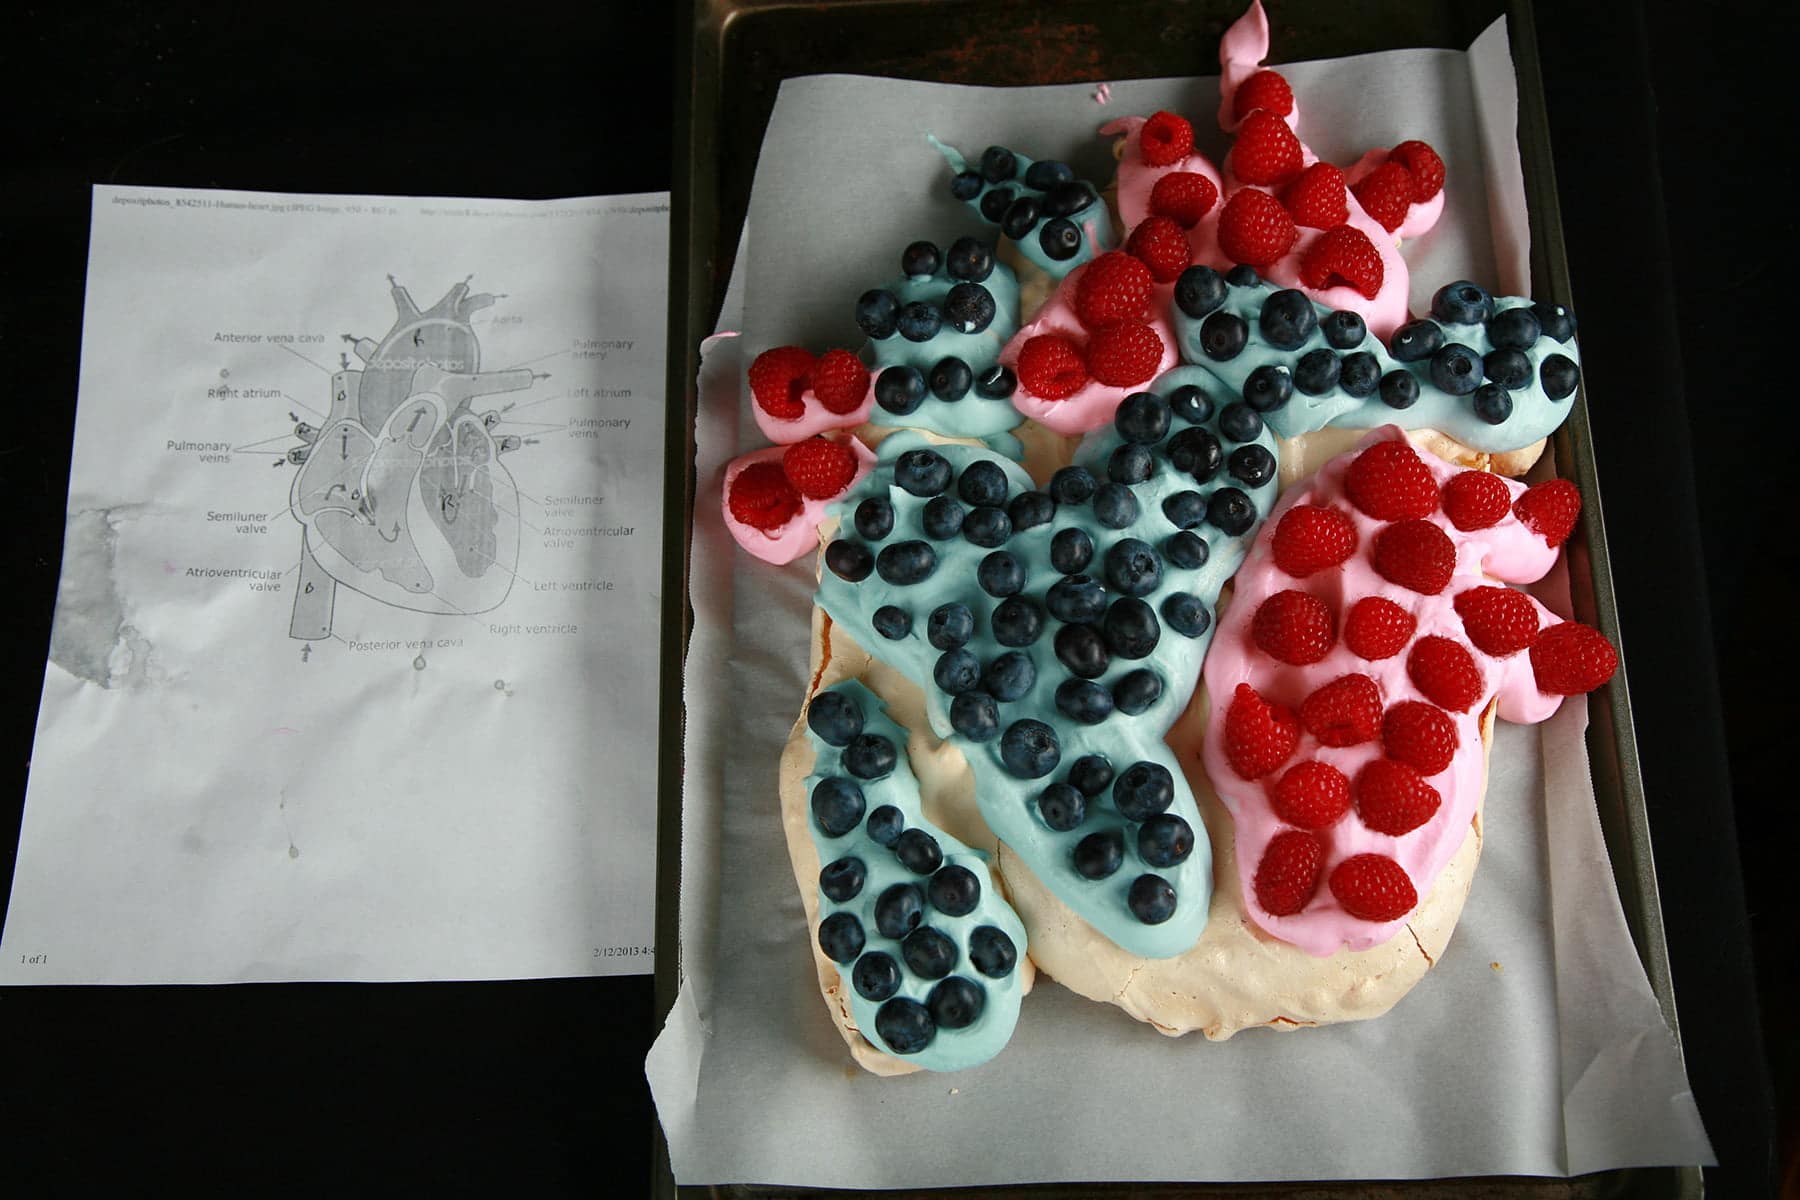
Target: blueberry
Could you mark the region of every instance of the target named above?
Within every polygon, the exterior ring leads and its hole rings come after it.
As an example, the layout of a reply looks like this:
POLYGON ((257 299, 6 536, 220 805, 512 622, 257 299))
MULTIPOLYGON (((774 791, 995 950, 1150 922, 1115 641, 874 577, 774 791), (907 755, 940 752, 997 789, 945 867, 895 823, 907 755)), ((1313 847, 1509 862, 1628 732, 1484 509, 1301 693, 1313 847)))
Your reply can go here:
POLYGON ((1497 349, 1530 350, 1542 334, 1542 326, 1532 308, 1520 306, 1503 310, 1494 314, 1487 323, 1487 333, 1490 343, 1497 349))
POLYGON ((928 537, 937 540, 944 540, 955 536, 960 532, 967 513, 963 505, 945 493, 932 498, 925 506, 922 517, 923 528, 928 537))
POLYGON ((1139 504, 1134 494, 1124 485, 1110 481, 1096 491, 1093 502, 1096 519, 1107 528, 1116 530, 1125 528, 1137 519, 1139 512, 1139 504))
POLYGON ((1284 406, 1291 397, 1293 389, 1293 377, 1286 366, 1264 364, 1251 371, 1243 386, 1243 397, 1250 407, 1259 412, 1269 412, 1284 406))
POLYGON ((992 295, 983 284, 974 282, 959 282, 952 287, 946 296, 943 307, 944 320, 954 329, 964 334, 977 334, 988 328, 997 314, 997 307, 992 295))
POLYGON ((1164 544, 1164 554, 1167 561, 1174 566, 1185 569, 1196 569, 1205 565, 1210 555, 1210 549, 1204 538, 1193 532, 1185 530, 1172 535, 1164 544))
POLYGON ((889 1050, 898 1055, 914 1054, 926 1049, 934 1038, 936 1030, 932 1017, 924 1005, 903 996, 897 996, 885 1002, 877 1011, 875 1023, 877 1035, 889 1050))
POLYGON ((834 574, 850 583, 860 582, 868 576, 873 568, 874 560, 868 548, 859 543, 840 538, 833 541, 827 548, 825 555, 826 565, 834 574))
POLYGON ((1483 371, 1482 359, 1470 348, 1459 343, 1448 343, 1435 352, 1430 361, 1429 374, 1434 385, 1445 393, 1455 396, 1471 394, 1480 384, 1483 371))
POLYGON ((834 902, 843 903, 853 898, 861 892, 867 877, 867 869, 862 860, 855 857, 845 857, 836 860, 822 868, 819 877, 820 891, 834 902))
POLYGON ((974 930, 969 939, 969 953, 970 961, 980 973, 990 978, 1003 978, 1013 970, 1017 959, 1016 947, 1008 934, 993 926, 980 926, 974 930))
POLYGON ((1393 335, 1390 345, 1392 356, 1400 362, 1425 361, 1444 345, 1442 330, 1431 320, 1415 320, 1402 325, 1393 335))
POLYGON ((1328 314, 1321 322, 1321 328, 1329 345, 1337 350, 1352 350, 1361 345, 1367 334, 1366 322, 1359 314, 1348 310, 1337 310, 1328 314))
POLYGON ((1133 485, 1149 480, 1154 471, 1154 458, 1149 446, 1128 442, 1117 447, 1109 457, 1107 468, 1108 477, 1114 484, 1133 485))
POLYGON ((1048 190, 1043 202, 1043 210, 1046 216, 1059 218, 1072 216, 1086 209, 1096 201, 1097 195, 1089 184, 1079 179, 1070 179, 1048 190))
POLYGON ((869 814, 865 827, 870 838, 880 845, 890 847, 894 844, 904 827, 904 816, 900 809, 892 805, 883 805, 878 807, 869 814))
POLYGON ((1418 400, 1420 389, 1418 379, 1405 369, 1395 369, 1384 374, 1380 379, 1379 390, 1381 401, 1390 408, 1405 409, 1411 407, 1418 400))
POLYGON ((1108 877, 1119 869, 1123 861, 1123 837, 1117 829, 1089 834, 1078 842, 1073 851, 1073 864, 1076 871, 1083 877, 1090 880, 1100 880, 1108 877))
POLYGON ((1079 228, 1069 220, 1060 217, 1045 222, 1039 233, 1039 243, 1044 254, 1054 261, 1065 261, 1075 256, 1082 244, 1082 237, 1079 228))
POLYGON ((1048 487, 1049 494, 1058 504, 1077 505, 1085 503, 1093 497, 1098 486, 1098 481, 1086 468, 1079 466, 1069 466, 1060 469, 1054 473, 1048 487))
POLYGON ((1174 800, 1174 784, 1171 772, 1160 764, 1147 761, 1136 762, 1120 774, 1112 789, 1113 802, 1120 814, 1131 821, 1144 821, 1168 809, 1174 800))
POLYGON ((939 690, 950 695, 957 695, 975 690, 980 685, 982 670, 980 661, 975 654, 965 647, 947 651, 940 655, 933 667, 933 679, 939 690))
POLYGON ((927 395, 927 385, 924 375, 915 367, 900 365, 886 368, 877 376, 874 388, 876 401, 884 410, 899 415, 906 415, 916 411, 927 395))
POLYGON ((1198 524, 1204 519, 1206 511, 1206 498, 1200 493, 1188 489, 1165 498, 1162 503, 1162 510, 1166 518, 1179 529, 1188 529, 1198 524))
POLYGON ((1122 658, 1135 660, 1147 657, 1153 652, 1160 638, 1160 626, 1154 611, 1148 603, 1136 597, 1123 597, 1110 604, 1103 620, 1103 637, 1110 651, 1122 658))
POLYGON ((1472 399, 1473 409, 1479 419, 1491 425, 1503 424, 1512 414, 1513 402, 1509 393, 1498 384, 1486 383, 1476 390, 1472 399))
POLYGON ((846 694, 835 691, 827 691, 816 695, 808 706, 807 717, 809 730, 829 745, 840 748, 848 745, 864 728, 864 715, 859 705, 846 694))
POLYGON ((1000 223, 1003 234, 1014 241, 1023 241, 1040 218, 1039 202, 1031 196, 1025 195, 1019 197, 1012 202, 1004 214, 1000 223))
POLYGON ((871 626, 886 640, 902 640, 910 634, 912 626, 912 619, 909 613, 897 606, 887 604, 877 609, 871 618, 871 626))
POLYGON ((1018 651, 1012 651, 998 656, 988 667, 983 679, 984 689, 997 700, 1003 702, 1017 701, 1027 694, 1036 681, 1036 670, 1030 656, 1018 651))
POLYGON ((1154 548, 1144 541, 1134 538, 1122 538, 1109 547, 1105 556, 1105 573, 1108 584, 1123 595, 1135 597, 1149 594, 1161 584, 1161 560, 1154 548))
POLYGON ((1228 462, 1229 473, 1247 487, 1256 488, 1264 486, 1275 477, 1277 466, 1275 456, 1263 446, 1252 443, 1240 447, 1232 453, 1228 462))
POLYGON ((1468 280, 1458 280, 1442 287, 1435 293, 1431 306, 1432 315, 1442 322, 1458 324, 1482 324, 1492 315, 1493 301, 1486 289, 1468 280))
POLYGON ((1191 855, 1195 842, 1193 831, 1188 822, 1178 815, 1169 812, 1151 817, 1140 826, 1137 837, 1139 856, 1150 866, 1164 868, 1179 865, 1191 855))
POLYGON ((923 918, 924 907, 922 894, 916 884, 908 883, 896 883, 886 888, 877 899, 874 910, 876 926, 882 936, 897 940, 904 937, 918 927, 923 918))
POLYGON ((1059 684, 1054 695, 1056 707, 1062 715, 1081 724, 1096 725, 1106 720, 1111 714, 1114 706, 1112 697, 1107 688, 1091 680, 1070 678, 1059 684))
POLYGON ((1229 536, 1235 537, 1244 534, 1256 523, 1257 517, 1254 505, 1244 493, 1233 487, 1223 487, 1213 493, 1208 503, 1208 521, 1229 536))
POLYGON ((899 307, 898 299, 890 292, 884 289, 872 289, 862 294, 855 306, 855 322, 869 338, 880 340, 890 337, 895 331, 895 322, 899 307))
POLYGON ((1152 874, 1144 874, 1135 879, 1128 890, 1127 903, 1133 914, 1143 923, 1149 925, 1161 924, 1172 917, 1176 909, 1176 894, 1174 888, 1162 877, 1152 874))
POLYGON ((1551 354, 1544 359, 1539 368, 1539 375, 1545 394, 1553 401, 1561 401, 1574 393, 1579 380, 1579 369, 1576 363, 1562 354, 1551 354))
POLYGON ((994 187, 981 196, 978 207, 981 214, 985 219, 995 224, 999 224, 1016 195, 1014 189, 1007 187, 994 187))
POLYGON ((980 373, 976 381, 976 390, 979 395, 992 399, 1009 399, 1017 389, 1017 378, 1014 372, 1006 366, 997 363, 980 373))
POLYGON ((1343 361, 1338 383, 1342 390, 1353 397, 1362 398, 1375 394, 1380 385, 1382 373, 1380 362, 1371 352, 1357 352, 1347 356, 1343 361))
POLYGON ((963 469, 957 480, 957 494, 971 506, 991 506, 1003 503, 1008 493, 1009 487, 1006 474, 997 463, 983 459, 971 463, 963 469))
POLYGON ((897 762, 897 752, 892 742, 887 738, 878 734, 864 733, 855 738, 843 752, 841 759, 842 764, 849 773, 861 779, 873 781, 884 778, 892 772, 897 762))
POLYGON ((1190 639, 1202 635, 1210 625, 1211 617, 1200 598, 1186 592, 1175 592, 1165 597, 1160 607, 1163 620, 1178 633, 1190 639))
POLYGON ((951 602, 939 606, 929 615, 927 623, 927 640, 935 648, 946 651, 961 648, 973 634, 974 626, 972 612, 962 603, 951 602))
POLYGON ((1188 384, 1174 389, 1170 394, 1167 401, 1172 413, 1190 424, 1202 424, 1212 417, 1214 404, 1211 398, 1197 385, 1188 384))
POLYGON ((1118 710, 1132 716, 1138 715, 1149 709, 1162 695, 1163 685, 1161 678, 1153 671, 1141 668, 1127 673, 1116 682, 1113 688, 1113 701, 1118 710))
POLYGON ((1094 545, 1090 536, 1081 528, 1067 528, 1057 532, 1052 539, 1050 550, 1050 561, 1053 568, 1063 575, 1079 574, 1087 568, 1094 555, 1094 545))
POLYGON ((1167 448, 1169 460, 1176 470, 1190 473, 1198 483, 1208 482, 1217 474, 1223 463, 1223 451, 1217 438, 1206 428, 1192 427, 1182 430, 1170 439, 1167 448))
POLYGON ((1536 302, 1531 307, 1532 314, 1538 319, 1542 334, 1560 343, 1566 344, 1576 331, 1576 321, 1573 313, 1563 306, 1550 304, 1543 302, 1536 302))
POLYGON ((1248 327, 1244 320, 1232 312, 1221 310, 1207 317, 1201 327, 1201 347, 1206 356, 1216 361, 1225 361, 1235 358, 1245 348, 1248 338, 1248 327))
POLYGON ((1049 494, 1038 491, 1025 491, 1014 498, 1007 504, 1007 511, 1015 531, 1022 531, 1048 523, 1054 519, 1056 502, 1049 494))
POLYGON ((902 273, 912 277, 929 277, 937 272, 941 262, 941 255, 938 247, 933 242, 921 240, 909 244, 903 252, 900 260, 902 273))
POLYGON ((954 942, 933 927, 927 926, 915 930, 904 939, 901 950, 906 966, 917 977, 928 980, 941 979, 953 970, 958 959, 958 950, 954 942))
POLYGON ((980 175, 974 171, 964 171, 955 175, 951 181, 951 194, 957 200, 966 202, 973 199, 981 193, 984 183, 980 175))
POLYGON ((857 960, 852 972, 852 982, 858 994, 867 1000, 878 1002, 893 996, 898 990, 902 981, 899 965, 890 955, 879 951, 873 951, 863 955, 857 960))
POLYGON ((1253 267, 1241 264, 1233 267, 1226 273, 1226 281, 1233 286, 1242 287, 1256 287, 1261 285, 1263 279, 1253 267))
POLYGON ((998 734, 999 716, 995 698, 986 692, 972 691, 958 695, 951 701, 949 717, 952 728, 965 739, 978 743, 990 741, 998 734))
POLYGON ((878 541, 884 538, 892 531, 895 520, 895 510, 887 499, 880 497, 870 497, 859 503, 853 514, 853 525, 859 535, 871 541, 878 541))
POLYGON ((939 494, 949 485, 951 468, 947 460, 933 450, 921 448, 903 452, 894 464, 894 482, 913 496, 926 498, 939 494))
POLYGON ((1528 356, 1522 350, 1505 348, 1491 351, 1482 357, 1482 371, 1489 380, 1505 389, 1514 390, 1528 386, 1533 376, 1533 366, 1528 356))
POLYGON ((1174 290, 1175 302, 1183 313, 1191 319, 1197 320, 1207 316, 1219 308, 1226 298, 1227 290, 1225 279, 1210 266, 1190 266, 1178 277, 1174 290))
POLYGON ((926 1003, 931 1016, 938 1027, 953 1030, 967 1028, 980 1018, 985 1004, 985 994, 980 985, 960 976, 953 976, 940 981, 928 995, 926 1003))
POLYGON ((1077 828, 1084 822, 1086 813, 1086 798, 1079 790, 1067 783, 1051 783, 1039 796, 1037 803, 1040 816, 1050 829, 1060 832, 1066 832, 1077 828))
POLYGON ((1304 293, 1294 289, 1284 289, 1273 293, 1264 300, 1258 319, 1259 332, 1268 343, 1280 350, 1296 350, 1309 339, 1318 326, 1317 314, 1312 302, 1304 293))
POLYGON ((1128 442, 1150 444, 1160 441, 1168 432, 1171 420, 1170 404, 1152 392, 1136 392, 1127 396, 1116 411, 1114 421, 1119 434, 1128 442))
POLYGON ((937 307, 927 301, 913 301, 902 306, 896 319, 896 327, 901 336, 909 341, 922 343, 929 341, 936 336, 942 325, 942 316, 937 307))
POLYGON ((971 913, 978 905, 981 894, 981 887, 977 876, 965 866, 952 864, 938 869, 927 884, 927 896, 932 907, 947 916, 958 917, 971 913))
POLYGON ((902 833, 895 843, 893 850, 900 863, 915 874, 929 875, 937 871, 944 861, 942 851, 937 841, 930 833, 921 828, 909 828, 902 833))
POLYGON ((831 776, 822 780, 815 786, 811 795, 811 807, 815 822, 828 837, 839 837, 855 828, 862 818, 866 803, 861 789, 855 781, 839 776, 831 776))
POLYGON ((984 281, 991 275, 994 265, 992 248, 983 240, 969 235, 957 239, 951 246, 946 257, 948 273, 956 279, 978 283, 984 281))
POLYGON ((991 549, 1004 545, 1013 532, 1012 522, 1003 509, 997 507, 985 506, 976 509, 965 518, 963 529, 964 538, 972 544, 991 549))
POLYGON ((1004 600, 994 609, 990 619, 990 627, 995 639, 1000 645, 1010 647, 1025 647, 1034 644, 1041 634, 1043 626, 1043 614, 1035 602, 1024 597, 1015 595, 1004 600))
POLYGON ((1037 191, 1049 191, 1058 185, 1072 181, 1075 177, 1072 168, 1066 163, 1055 160, 1044 160, 1033 163, 1026 171, 1024 179, 1027 186, 1037 191))
POLYGON ((1000 183, 1013 179, 1017 173, 1017 159, 1013 152, 1002 146, 995 145, 988 147, 983 153, 978 167, 982 178, 989 183, 1000 183))
POLYGON ((826 917, 821 923, 818 933, 818 944, 827 957, 839 964, 849 964, 860 955, 865 945, 865 934, 860 921, 849 912, 838 912, 826 917))
POLYGON ((1001 758, 1008 770, 1020 778, 1035 779, 1050 774, 1060 761, 1060 745, 1054 730, 1043 722, 1028 718, 1013 723, 1002 735, 1001 758))
POLYGON ((1104 792, 1113 782, 1114 772, 1110 762, 1101 754, 1089 754, 1077 759, 1070 768, 1068 782, 1085 796, 1091 798, 1104 792))
POLYGON ((1104 612, 1107 601, 1105 590, 1100 584, 1087 576, 1078 574, 1066 577, 1051 585, 1045 595, 1046 606, 1053 617, 1066 624, 1078 624, 1095 620, 1104 612))
POLYGON ((973 385, 973 373, 964 361, 954 356, 948 356, 938 361, 927 376, 927 387, 936 397, 947 402, 961 401, 973 385))
POLYGON ((1015 556, 1003 550, 996 550, 983 558, 977 569, 977 580, 982 589, 991 596, 1001 598, 1015 595, 1023 589, 1025 582, 1025 569, 1015 556))
POLYGON ((1294 384, 1302 393, 1315 396, 1329 394, 1338 384, 1342 370, 1342 363, 1335 351, 1325 348, 1320 348, 1308 352, 1299 359, 1294 371, 1294 384))
POLYGON ((907 540, 885 546, 876 556, 876 571, 884 581, 901 587, 921 582, 933 573, 937 564, 936 553, 928 543, 920 540, 907 540))

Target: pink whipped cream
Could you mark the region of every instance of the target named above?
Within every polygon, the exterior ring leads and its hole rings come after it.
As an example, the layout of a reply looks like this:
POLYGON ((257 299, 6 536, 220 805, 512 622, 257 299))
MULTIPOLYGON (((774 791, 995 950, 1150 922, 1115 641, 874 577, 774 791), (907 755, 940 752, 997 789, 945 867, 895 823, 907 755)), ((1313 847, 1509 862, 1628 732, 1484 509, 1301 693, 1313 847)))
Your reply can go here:
POLYGON ((755 463, 772 463, 780 467, 786 447, 779 445, 747 453, 727 464, 720 496, 724 522, 732 537, 750 554, 776 565, 786 565, 817 549, 819 542, 818 531, 828 508, 867 474, 876 463, 875 455, 857 438, 845 439, 855 455, 858 469, 850 482, 837 496, 817 500, 801 494, 801 510, 777 530, 765 531, 745 524, 734 517, 729 504, 730 489, 738 474, 755 463))

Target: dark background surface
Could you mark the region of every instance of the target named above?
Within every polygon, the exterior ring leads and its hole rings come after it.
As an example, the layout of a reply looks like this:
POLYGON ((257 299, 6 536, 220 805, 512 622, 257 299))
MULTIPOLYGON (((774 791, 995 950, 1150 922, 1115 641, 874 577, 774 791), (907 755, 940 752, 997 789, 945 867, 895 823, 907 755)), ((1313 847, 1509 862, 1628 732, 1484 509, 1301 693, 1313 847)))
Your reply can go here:
MULTIPOLYGON (((1544 3, 1537 17, 1553 135, 1603 483, 1676 988, 1691 1078, 1723 1167, 1707 1173, 1711 1195, 1768 1195, 1776 1188, 1776 1123, 1765 1062, 1773 1063, 1792 1163, 1797 1052, 1775 966, 1795 960, 1790 848, 1769 823, 1792 802, 1795 653, 1788 612, 1796 545, 1769 520, 1790 490, 1791 468, 1751 471, 1755 443, 1790 399, 1769 385, 1777 301, 1793 275, 1794 216, 1776 166, 1787 154, 1776 4, 1740 6, 1714 17, 1666 0, 1642 6, 1544 3)), ((9 392, 0 449, 9 614, 0 751, 0 872, 9 880, 59 565, 79 347, 90 184, 98 182, 283 191, 543 197, 657 190, 669 187, 674 20, 664 4, 449 5, 425 11, 227 5, 35 7, 9 29, 0 60, 10 132, 5 157, 0 341, 9 392)), ((650 1177, 651 1115, 641 1065, 654 1025, 649 978, 468 984, 0 990, 0 1117, 15 1146, 0 1175, 21 1196, 111 1180, 165 1179, 195 1187, 488 1190, 643 1193, 650 1177)))

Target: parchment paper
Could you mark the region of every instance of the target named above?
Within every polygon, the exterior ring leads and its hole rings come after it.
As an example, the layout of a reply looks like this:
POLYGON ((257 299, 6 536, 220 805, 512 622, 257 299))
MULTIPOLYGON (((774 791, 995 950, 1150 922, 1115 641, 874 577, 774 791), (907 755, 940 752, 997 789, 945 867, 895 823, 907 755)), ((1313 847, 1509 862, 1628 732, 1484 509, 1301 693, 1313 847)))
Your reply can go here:
MULTIPOLYGON (((1215 79, 1117 82, 1103 107, 1089 85, 997 90, 823 76, 785 83, 771 121, 720 329, 743 334, 709 341, 702 370, 688 710, 680 999, 647 1064, 678 1181, 878 1187, 1100 1180, 1214 1180, 1425 1177, 1499 1173, 1559 1175, 1615 1166, 1712 1161, 1677 1053, 1628 940, 1601 841, 1582 740, 1586 701, 1573 701, 1541 728, 1499 726, 1486 809, 1484 855, 1461 923, 1439 965, 1384 1019, 1292 1033, 1252 1030, 1219 1044, 1194 1035, 1174 1040, 1044 980, 1025 1001, 1015 1039, 992 1063, 965 1073, 878 1079, 853 1067, 817 993, 778 817, 775 764, 804 690, 811 562, 776 571, 736 551, 720 525, 715 495, 724 462, 759 443, 739 383, 752 355, 773 344, 856 345, 849 297, 890 277, 905 242, 981 231, 975 216, 946 196, 946 175, 923 133, 972 150, 1002 140, 1036 157, 1065 157, 1089 178, 1110 179, 1110 154, 1092 130, 1110 117, 1168 109, 1196 115, 1217 111, 1215 79)), ((1503 26, 1494 26, 1467 53, 1414 50, 1282 68, 1301 99, 1303 137, 1326 159, 1348 163, 1365 149, 1421 136, 1445 154, 1453 189, 1444 221, 1410 248, 1416 310, 1439 284, 1463 275, 1525 290, 1526 229, 1515 133, 1516 99, 1503 26)), ((1195 122, 1215 159, 1223 138, 1195 122)))

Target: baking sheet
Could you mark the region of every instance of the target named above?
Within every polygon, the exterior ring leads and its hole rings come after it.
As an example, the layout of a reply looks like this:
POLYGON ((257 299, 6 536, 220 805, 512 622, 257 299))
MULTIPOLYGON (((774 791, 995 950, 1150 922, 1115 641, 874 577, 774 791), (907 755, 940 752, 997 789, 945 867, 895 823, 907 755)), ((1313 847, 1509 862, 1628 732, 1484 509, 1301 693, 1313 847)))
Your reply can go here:
MULTIPOLYGON (((972 150, 1002 139, 1035 156, 1066 157, 1092 179, 1109 177, 1107 145, 1091 133, 1105 119, 1167 107, 1198 116, 1217 109, 1212 79, 1118 82, 1102 107, 1091 84, 998 91, 837 76, 787 81, 770 122, 721 329, 743 332, 708 344, 701 383, 683 858, 682 993, 648 1064, 677 1179, 875 1187, 1114 1179, 1388 1178, 1501 1173, 1558 1175, 1618 1166, 1712 1161, 1676 1053, 1624 928, 1587 782, 1584 701, 1536 729, 1500 726, 1488 799, 1484 860, 1459 929, 1438 968, 1389 1016, 1378 1021, 1286 1034, 1252 1030, 1224 1044, 1168 1038, 1045 982, 1027 999, 1013 1044, 975 1072, 881 1080, 853 1069, 817 995, 777 814, 775 764, 804 687, 810 568, 773 570, 734 551, 712 500, 724 461, 760 443, 739 393, 743 367, 769 344, 854 345, 847 296, 890 276, 905 241, 982 231, 973 214, 949 199, 925 131, 972 150)), ((1301 98, 1301 134, 1323 158, 1348 162, 1367 147, 1422 136, 1447 157, 1452 200, 1437 230, 1409 246, 1417 309, 1439 283, 1464 275, 1524 292, 1528 245, 1514 127, 1516 100, 1503 27, 1495 26, 1467 54, 1415 50, 1282 68, 1301 98)), ((1223 135, 1196 129, 1216 159, 1223 135)))

